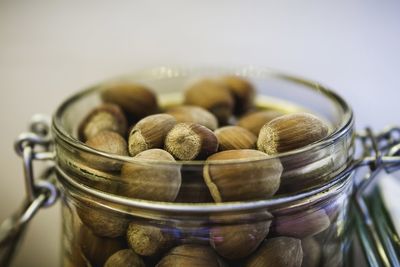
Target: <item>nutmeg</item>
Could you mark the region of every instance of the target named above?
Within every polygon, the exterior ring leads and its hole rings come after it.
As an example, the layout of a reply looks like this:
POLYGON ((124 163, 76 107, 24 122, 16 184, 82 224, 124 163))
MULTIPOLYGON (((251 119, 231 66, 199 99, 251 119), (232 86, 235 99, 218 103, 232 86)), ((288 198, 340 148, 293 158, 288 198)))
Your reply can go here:
POLYGON ((298 239, 286 237, 277 237, 266 240, 258 250, 249 259, 244 266, 247 267, 301 267, 303 257, 303 253, 301 245, 301 241, 298 239))
POLYGON ((166 113, 172 115, 176 119, 178 123, 183 122, 187 122, 196 123, 204 126, 210 129, 210 130, 214 130, 218 128, 218 121, 214 114, 203 108, 198 106, 181 105, 177 106, 171 107, 167 109, 166 113))
POLYGON ((163 148, 166 135, 172 128, 176 123, 176 119, 172 116, 168 114, 156 114, 145 117, 141 120, 134 126, 130 132, 128 140, 129 153, 132 157, 143 151, 154 148, 163 148))
POLYGON ((210 130, 204 126, 198 124, 192 123, 178 123, 169 131, 166 137, 165 142, 165 149, 170 153, 176 158, 180 160, 185 160, 187 161, 197 159, 203 159, 212 154, 216 152, 218 148, 218 141, 214 133, 210 130))
POLYGON ((234 99, 229 89, 222 82, 215 80, 207 79, 199 81, 191 86, 185 91, 184 102, 185 104, 199 106, 206 109, 212 113, 216 116, 220 124, 224 124, 227 123, 232 114, 234 106, 234 99))
POLYGON ((142 259, 130 249, 124 249, 119 251, 118 251, 109 257, 105 264, 104 263, 104 267, 146 267, 142 259))
MULTIPOLYGON (((123 156, 128 156, 127 145, 125 140, 122 136, 115 132, 107 131, 102 131, 92 137, 86 141, 86 145, 90 147, 100 151, 123 156)), ((117 171, 121 168, 121 164, 119 161, 104 157, 87 153, 88 152, 82 152, 82 157, 86 160, 88 165, 95 169, 103 171, 117 171)))
POLYGON ((114 104, 109 103, 105 103, 93 109, 83 120, 80 124, 78 130, 78 136, 80 140, 84 142, 97 134, 102 131, 113 131, 120 134, 121 136, 125 136, 127 129, 127 121, 120 107, 114 104))
POLYGON ((87 226, 95 234, 102 237, 108 237, 113 238, 118 237, 124 235, 126 230, 128 226, 128 220, 122 216, 114 212, 109 212, 100 208, 94 204, 86 203, 80 203, 76 205, 76 209, 77 213, 83 224, 87 226))
POLYGON ((214 131, 215 134, 218 140, 219 146, 219 151, 227 150, 244 149, 255 149, 256 146, 257 138, 254 134, 244 128, 237 126, 226 126, 218 129, 214 131))
POLYGON ((165 201, 170 202, 174 201, 179 191, 181 184, 181 180, 180 165, 176 163, 173 157, 166 151, 159 149, 149 149, 151 150, 146 150, 136 155, 133 162, 127 162, 122 166, 121 173, 121 182, 118 190, 121 195, 134 198, 157 201, 165 201))
POLYGON ((320 262, 321 256, 321 248, 317 241, 314 238, 310 237, 301 240, 302 247, 303 251, 303 256, 302 267, 318 267, 320 262))
POLYGON ((80 247, 83 257, 85 261, 91 263, 86 266, 103 267, 107 259, 113 254, 118 251, 126 248, 126 244, 123 239, 119 238, 114 238, 100 237, 96 235, 86 227, 83 225, 81 225, 79 233, 77 233, 78 237, 78 246, 80 247))
POLYGON ((295 113, 284 115, 273 120, 263 126, 260 131, 257 143, 258 149, 268 154, 272 155, 300 148, 320 140, 328 135, 329 129, 328 125, 316 116, 308 113, 295 113))
POLYGON ((275 194, 279 187, 282 170, 282 166, 279 159, 271 158, 264 153, 256 150, 244 149, 242 150, 229 150, 216 153, 208 158, 204 167, 203 173, 204 179, 216 203, 217 202, 263 199, 270 197, 275 194))
POLYGON ((101 96, 104 102, 113 103, 119 106, 125 113, 130 121, 137 121, 149 115, 157 113, 159 109, 156 95, 147 87, 143 85, 134 83, 120 83, 114 84, 104 85, 102 89, 101 96))
POLYGON ((171 234, 167 230, 167 226, 164 230, 159 226, 143 224, 133 222, 129 224, 127 232, 127 241, 132 250, 136 253, 143 256, 153 256, 158 255, 172 247, 174 240, 171 234))
POLYGON ((210 243, 217 253, 223 257, 230 260, 235 260, 245 258, 255 251, 264 240, 268 233, 271 222, 272 216, 269 212, 257 213, 259 214, 249 215, 216 216, 212 217, 212 221, 216 223, 216 226, 212 226, 210 230, 210 243))
POLYGON ((281 215, 275 213, 274 226, 275 232, 279 235, 281 235, 299 238, 304 238, 308 237, 313 236, 327 229, 330 225, 330 221, 324 209, 316 209, 314 210, 300 211, 293 214, 281 215))
POLYGON ((248 130, 257 136, 258 136, 261 128, 267 123, 272 120, 285 114, 285 113, 275 110, 261 110, 263 111, 258 111, 247 114, 242 117, 240 117, 236 124, 248 130))
POLYGON ((244 78, 239 76, 235 76, 231 75, 232 76, 226 76, 221 79, 222 83, 226 85, 234 97, 235 101, 234 112, 237 116, 238 115, 242 114, 253 108, 254 104, 254 100, 256 93, 254 86, 249 81, 244 78))
POLYGON ((226 267, 226 265, 216 254, 210 247, 205 246, 201 245, 190 244, 186 244, 173 248, 155 267, 176 267, 180 266, 195 267, 226 267))

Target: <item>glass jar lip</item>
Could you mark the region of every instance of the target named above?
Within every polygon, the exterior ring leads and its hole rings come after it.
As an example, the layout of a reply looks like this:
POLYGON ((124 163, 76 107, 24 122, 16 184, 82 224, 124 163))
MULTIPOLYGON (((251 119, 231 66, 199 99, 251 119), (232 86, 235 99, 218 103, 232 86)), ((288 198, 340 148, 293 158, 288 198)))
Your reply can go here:
MULTIPOLYGON (((149 77, 156 79, 172 77, 184 77, 191 73, 200 73, 205 70, 216 70, 241 76, 272 77, 282 80, 304 85, 327 98, 328 98, 342 109, 344 114, 341 120, 341 124, 337 127, 326 137, 316 142, 294 150, 269 156, 270 159, 293 156, 321 149, 333 143, 348 133, 354 123, 353 111, 344 99, 336 93, 327 87, 317 82, 271 69, 250 66, 241 68, 213 67, 200 67, 189 68, 171 67, 161 67, 137 71, 133 74, 120 76, 114 79, 149 77)), ((62 120, 63 112, 75 101, 88 95, 94 91, 98 90, 103 83, 101 83, 78 92, 65 100, 58 108, 53 116, 52 125, 52 130, 55 135, 70 146, 78 150, 98 156, 123 162, 143 162, 144 160, 128 156, 124 156, 108 153, 91 148, 67 132, 62 125, 62 120)), ((145 160, 146 162, 154 164, 166 165, 202 165, 206 164, 207 160, 178 161, 174 162, 169 161, 145 160)), ((213 161, 213 164, 219 164, 240 163, 261 161, 267 159, 264 158, 260 159, 224 160, 213 161)))

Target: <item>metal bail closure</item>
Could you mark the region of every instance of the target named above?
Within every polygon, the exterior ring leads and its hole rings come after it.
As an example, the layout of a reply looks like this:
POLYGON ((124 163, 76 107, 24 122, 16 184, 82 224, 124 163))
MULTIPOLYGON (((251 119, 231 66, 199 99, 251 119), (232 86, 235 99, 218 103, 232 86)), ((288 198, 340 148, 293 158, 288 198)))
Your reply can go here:
POLYGON ((0 224, 0 266, 9 266, 26 227, 38 210, 43 207, 48 207, 52 205, 56 202, 58 195, 58 191, 51 178, 54 173, 54 168, 53 164, 54 154, 52 151, 52 140, 50 136, 50 118, 44 115, 34 115, 29 126, 30 131, 26 133, 22 133, 17 139, 14 145, 16 153, 22 157, 25 182, 26 198, 17 212, 0 224), (33 163, 35 160, 52 162, 45 168, 42 174, 36 180, 34 174, 33 163))
POLYGON ((363 157, 357 162, 355 167, 368 166, 369 170, 363 179, 359 182, 354 196, 356 205, 369 238, 372 241, 370 245, 374 250, 373 254, 369 255, 369 259, 371 262, 371 266, 400 266, 400 260, 390 252, 391 248, 384 242, 380 238, 364 196, 378 178, 378 174, 383 170, 387 173, 391 173, 400 169, 400 127, 393 127, 375 135, 370 128, 366 128, 365 132, 356 136, 360 140, 363 147, 363 157))

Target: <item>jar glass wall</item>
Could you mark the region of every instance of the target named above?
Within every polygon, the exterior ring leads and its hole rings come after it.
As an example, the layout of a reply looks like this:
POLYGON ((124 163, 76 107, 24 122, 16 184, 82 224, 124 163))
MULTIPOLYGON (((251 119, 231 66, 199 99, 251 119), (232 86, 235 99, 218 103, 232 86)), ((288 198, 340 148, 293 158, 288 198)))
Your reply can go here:
POLYGON ((103 266, 108 257, 120 250, 127 249, 125 253, 135 252, 146 266, 245 266, 268 266, 264 261, 275 266, 284 261, 287 266, 345 266, 351 226, 351 216, 349 212, 349 197, 352 191, 352 173, 347 171, 353 159, 353 119, 351 110, 339 96, 316 83, 272 72, 266 69, 246 68, 237 69, 219 68, 194 69, 158 68, 109 81, 84 91, 72 97, 60 106, 53 120, 58 178, 63 198, 63 266, 103 266), (285 113, 304 111, 316 114, 330 125, 330 134, 321 141, 296 150, 270 157, 251 157, 241 160, 228 160, 212 163, 204 161, 170 162, 155 160, 143 160, 104 153, 86 146, 77 139, 78 124, 90 110, 101 103, 100 93, 105 83, 134 82, 147 85, 156 92, 162 107, 182 103, 182 92, 189 83, 198 78, 219 76, 227 74, 241 75, 251 81, 257 89, 256 106, 261 109, 279 110, 285 113), (273 197, 268 193, 268 182, 277 176, 279 180, 279 190, 273 197), (121 168, 131 169, 135 179, 121 179, 121 168), (234 182, 228 185, 223 181, 225 176, 234 177, 234 182), (163 179, 156 179, 162 174, 163 179))

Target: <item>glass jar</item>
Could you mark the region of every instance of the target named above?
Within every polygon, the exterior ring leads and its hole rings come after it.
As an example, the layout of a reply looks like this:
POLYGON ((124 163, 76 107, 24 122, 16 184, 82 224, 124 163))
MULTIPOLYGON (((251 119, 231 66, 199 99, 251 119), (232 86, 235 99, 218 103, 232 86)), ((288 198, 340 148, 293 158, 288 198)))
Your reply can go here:
POLYGON ((61 193, 63 223, 62 246, 62 266, 103 266, 114 253, 113 260, 129 257, 136 262, 134 266, 236 266, 240 267, 261 266, 352 266, 350 249, 352 240, 354 215, 351 211, 351 201, 359 185, 354 175, 355 168, 372 162, 376 158, 368 158, 366 153, 361 161, 355 158, 354 118, 350 107, 339 95, 317 83, 260 68, 204 68, 186 69, 162 67, 110 80, 82 91, 66 100, 56 111, 51 128, 58 188, 61 193), (249 80, 257 89, 256 106, 261 109, 270 109, 285 112, 306 111, 317 115, 330 126, 329 135, 321 140, 296 150, 267 157, 251 157, 240 160, 204 161, 171 161, 134 158, 105 153, 91 148, 78 140, 77 135, 79 124, 90 110, 102 103, 100 95, 105 85, 123 82, 133 82, 143 84, 153 89, 162 107, 182 103, 183 91, 191 81, 206 77, 218 77, 230 74, 242 76, 249 80), (279 185, 278 192, 273 196, 269 193, 271 185, 277 178, 279 185), (121 169, 131 172, 129 179, 122 179, 121 169))

